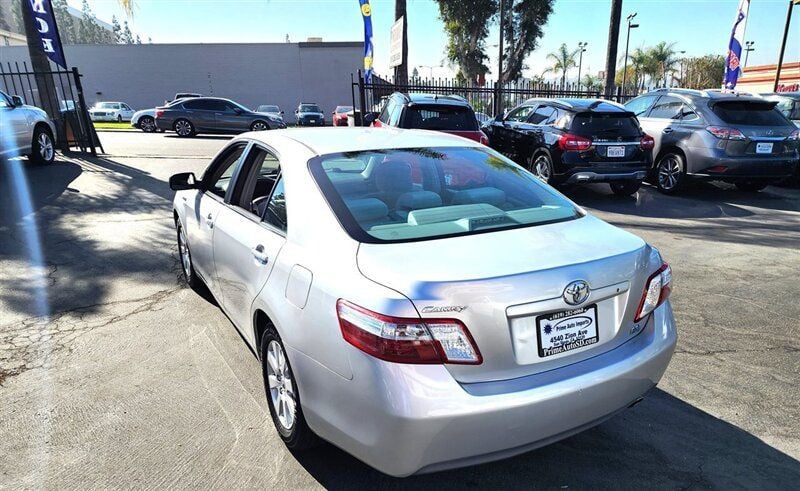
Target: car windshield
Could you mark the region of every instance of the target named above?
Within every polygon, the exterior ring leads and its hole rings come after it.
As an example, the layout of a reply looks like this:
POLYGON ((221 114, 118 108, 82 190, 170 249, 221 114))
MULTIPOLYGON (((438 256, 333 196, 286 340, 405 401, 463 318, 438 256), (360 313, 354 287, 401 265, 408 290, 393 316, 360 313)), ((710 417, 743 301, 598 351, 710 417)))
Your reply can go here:
POLYGON ((97 108, 104 109, 116 109, 117 107, 117 103, 112 103, 106 102, 104 103, 97 103, 95 107, 97 108))
POLYGON ((258 107, 258 112, 272 112, 276 113, 280 112, 279 107, 275 105, 262 105, 258 107))
POLYGON ((345 113, 349 112, 353 110, 353 107, 351 106, 338 106, 336 109, 336 113, 345 113))
POLYGON ((302 112, 311 112, 320 113, 321 111, 319 107, 319 106, 311 104, 303 104, 302 106, 301 104, 299 111, 302 112))
POLYGON ((473 111, 469 107, 463 106, 435 105, 409 105, 401 125, 405 128, 411 128, 444 131, 478 131, 478 125, 473 111))
POLYGON ((779 111, 774 108, 776 102, 736 101, 725 101, 716 103, 712 107, 712 111, 721 119, 726 123, 735 125, 752 126, 785 126, 788 124, 785 118, 779 111))
POLYGON ((578 218, 582 215, 571 203, 549 188, 527 171, 489 149, 472 147, 438 147, 430 148, 374 150, 329 155, 315 158, 310 163, 310 170, 343 226, 356 241, 373 243, 413 241, 531 226, 578 218))
POLYGON ((640 135, 640 131, 639 126, 635 118, 629 114, 611 113, 591 113, 580 113, 575 115, 570 128, 570 132, 582 136, 591 136, 598 139, 626 136, 636 137, 640 135))

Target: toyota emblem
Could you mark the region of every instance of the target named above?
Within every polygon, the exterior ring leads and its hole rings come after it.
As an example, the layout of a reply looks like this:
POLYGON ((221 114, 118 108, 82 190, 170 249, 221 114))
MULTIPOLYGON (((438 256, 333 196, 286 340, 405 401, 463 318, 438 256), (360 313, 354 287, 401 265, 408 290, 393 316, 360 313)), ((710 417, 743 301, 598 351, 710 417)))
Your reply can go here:
POLYGON ((590 290, 588 283, 582 280, 578 280, 572 282, 567 285, 563 293, 563 297, 566 303, 573 305, 578 305, 584 302, 589 298, 590 290))

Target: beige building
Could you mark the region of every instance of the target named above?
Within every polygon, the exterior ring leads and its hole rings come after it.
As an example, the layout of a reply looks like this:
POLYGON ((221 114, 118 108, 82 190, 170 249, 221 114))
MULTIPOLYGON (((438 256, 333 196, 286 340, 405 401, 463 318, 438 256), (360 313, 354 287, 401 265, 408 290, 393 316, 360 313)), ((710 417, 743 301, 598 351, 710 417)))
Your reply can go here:
POLYGON ((0 28, 0 46, 7 46, 26 45, 26 39, 24 35, 12 32, 0 28))
MULTIPOLYGON (((777 67, 776 63, 769 65, 765 65, 749 66, 744 68, 742 76, 739 78, 736 89, 740 91, 760 93, 774 92, 774 83, 777 67)), ((796 92, 800 91, 800 61, 784 63, 782 66, 777 92, 796 92)))

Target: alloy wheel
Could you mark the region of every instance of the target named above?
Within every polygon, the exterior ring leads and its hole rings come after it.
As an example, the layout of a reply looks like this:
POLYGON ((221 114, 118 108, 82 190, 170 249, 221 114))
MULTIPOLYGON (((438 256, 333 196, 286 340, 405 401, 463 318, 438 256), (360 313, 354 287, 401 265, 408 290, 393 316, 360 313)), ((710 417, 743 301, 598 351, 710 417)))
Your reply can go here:
POLYGON ((187 121, 183 120, 179 120, 175 125, 175 129, 176 133, 180 136, 188 136, 191 134, 192 130, 191 124, 187 121))
POLYGON ((46 132, 41 132, 37 141, 38 146, 40 155, 43 161, 48 162, 52 160, 54 156, 54 146, 50 137, 46 132))
POLYGON ((279 422, 287 432, 295 426, 297 404, 292 374, 287 362, 285 353, 279 342, 275 340, 270 340, 267 350, 267 375, 270 398, 279 422))
POLYGON ((141 130, 145 132, 154 132, 156 129, 155 123, 153 119, 148 117, 146 117, 141 120, 139 124, 141 130))
POLYGON ((550 181, 551 175, 551 170, 549 161, 547 157, 541 154, 535 161, 532 170, 535 176, 541 180, 546 183, 550 181))
POLYGON ((674 156, 671 155, 664 158, 659 165, 658 174, 658 181, 661 188, 668 191, 674 189, 677 185, 681 176, 681 166, 679 160, 674 156))
POLYGON ((192 269, 191 260, 191 256, 189 250, 188 244, 185 233, 183 227, 179 227, 179 252, 181 257, 181 261, 185 277, 189 280, 191 273, 192 269))
POLYGON ((267 125, 264 123, 259 121, 254 123, 253 122, 252 128, 251 126, 252 131, 264 131, 269 129, 267 125))

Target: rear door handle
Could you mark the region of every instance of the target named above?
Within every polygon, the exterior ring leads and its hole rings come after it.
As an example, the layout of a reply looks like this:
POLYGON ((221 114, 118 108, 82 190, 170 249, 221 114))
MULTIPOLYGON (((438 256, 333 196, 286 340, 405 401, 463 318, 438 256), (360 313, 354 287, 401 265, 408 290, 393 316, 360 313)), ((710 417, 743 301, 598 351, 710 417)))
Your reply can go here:
POLYGON ((259 244, 252 249, 253 256, 259 263, 263 264, 267 264, 269 259, 263 245, 259 244))
POLYGON ((206 222, 209 228, 213 228, 213 216, 212 214, 208 214, 206 218, 206 222))
POLYGON ((662 130, 663 133, 667 134, 673 132, 673 129, 671 127, 667 127, 662 130))

